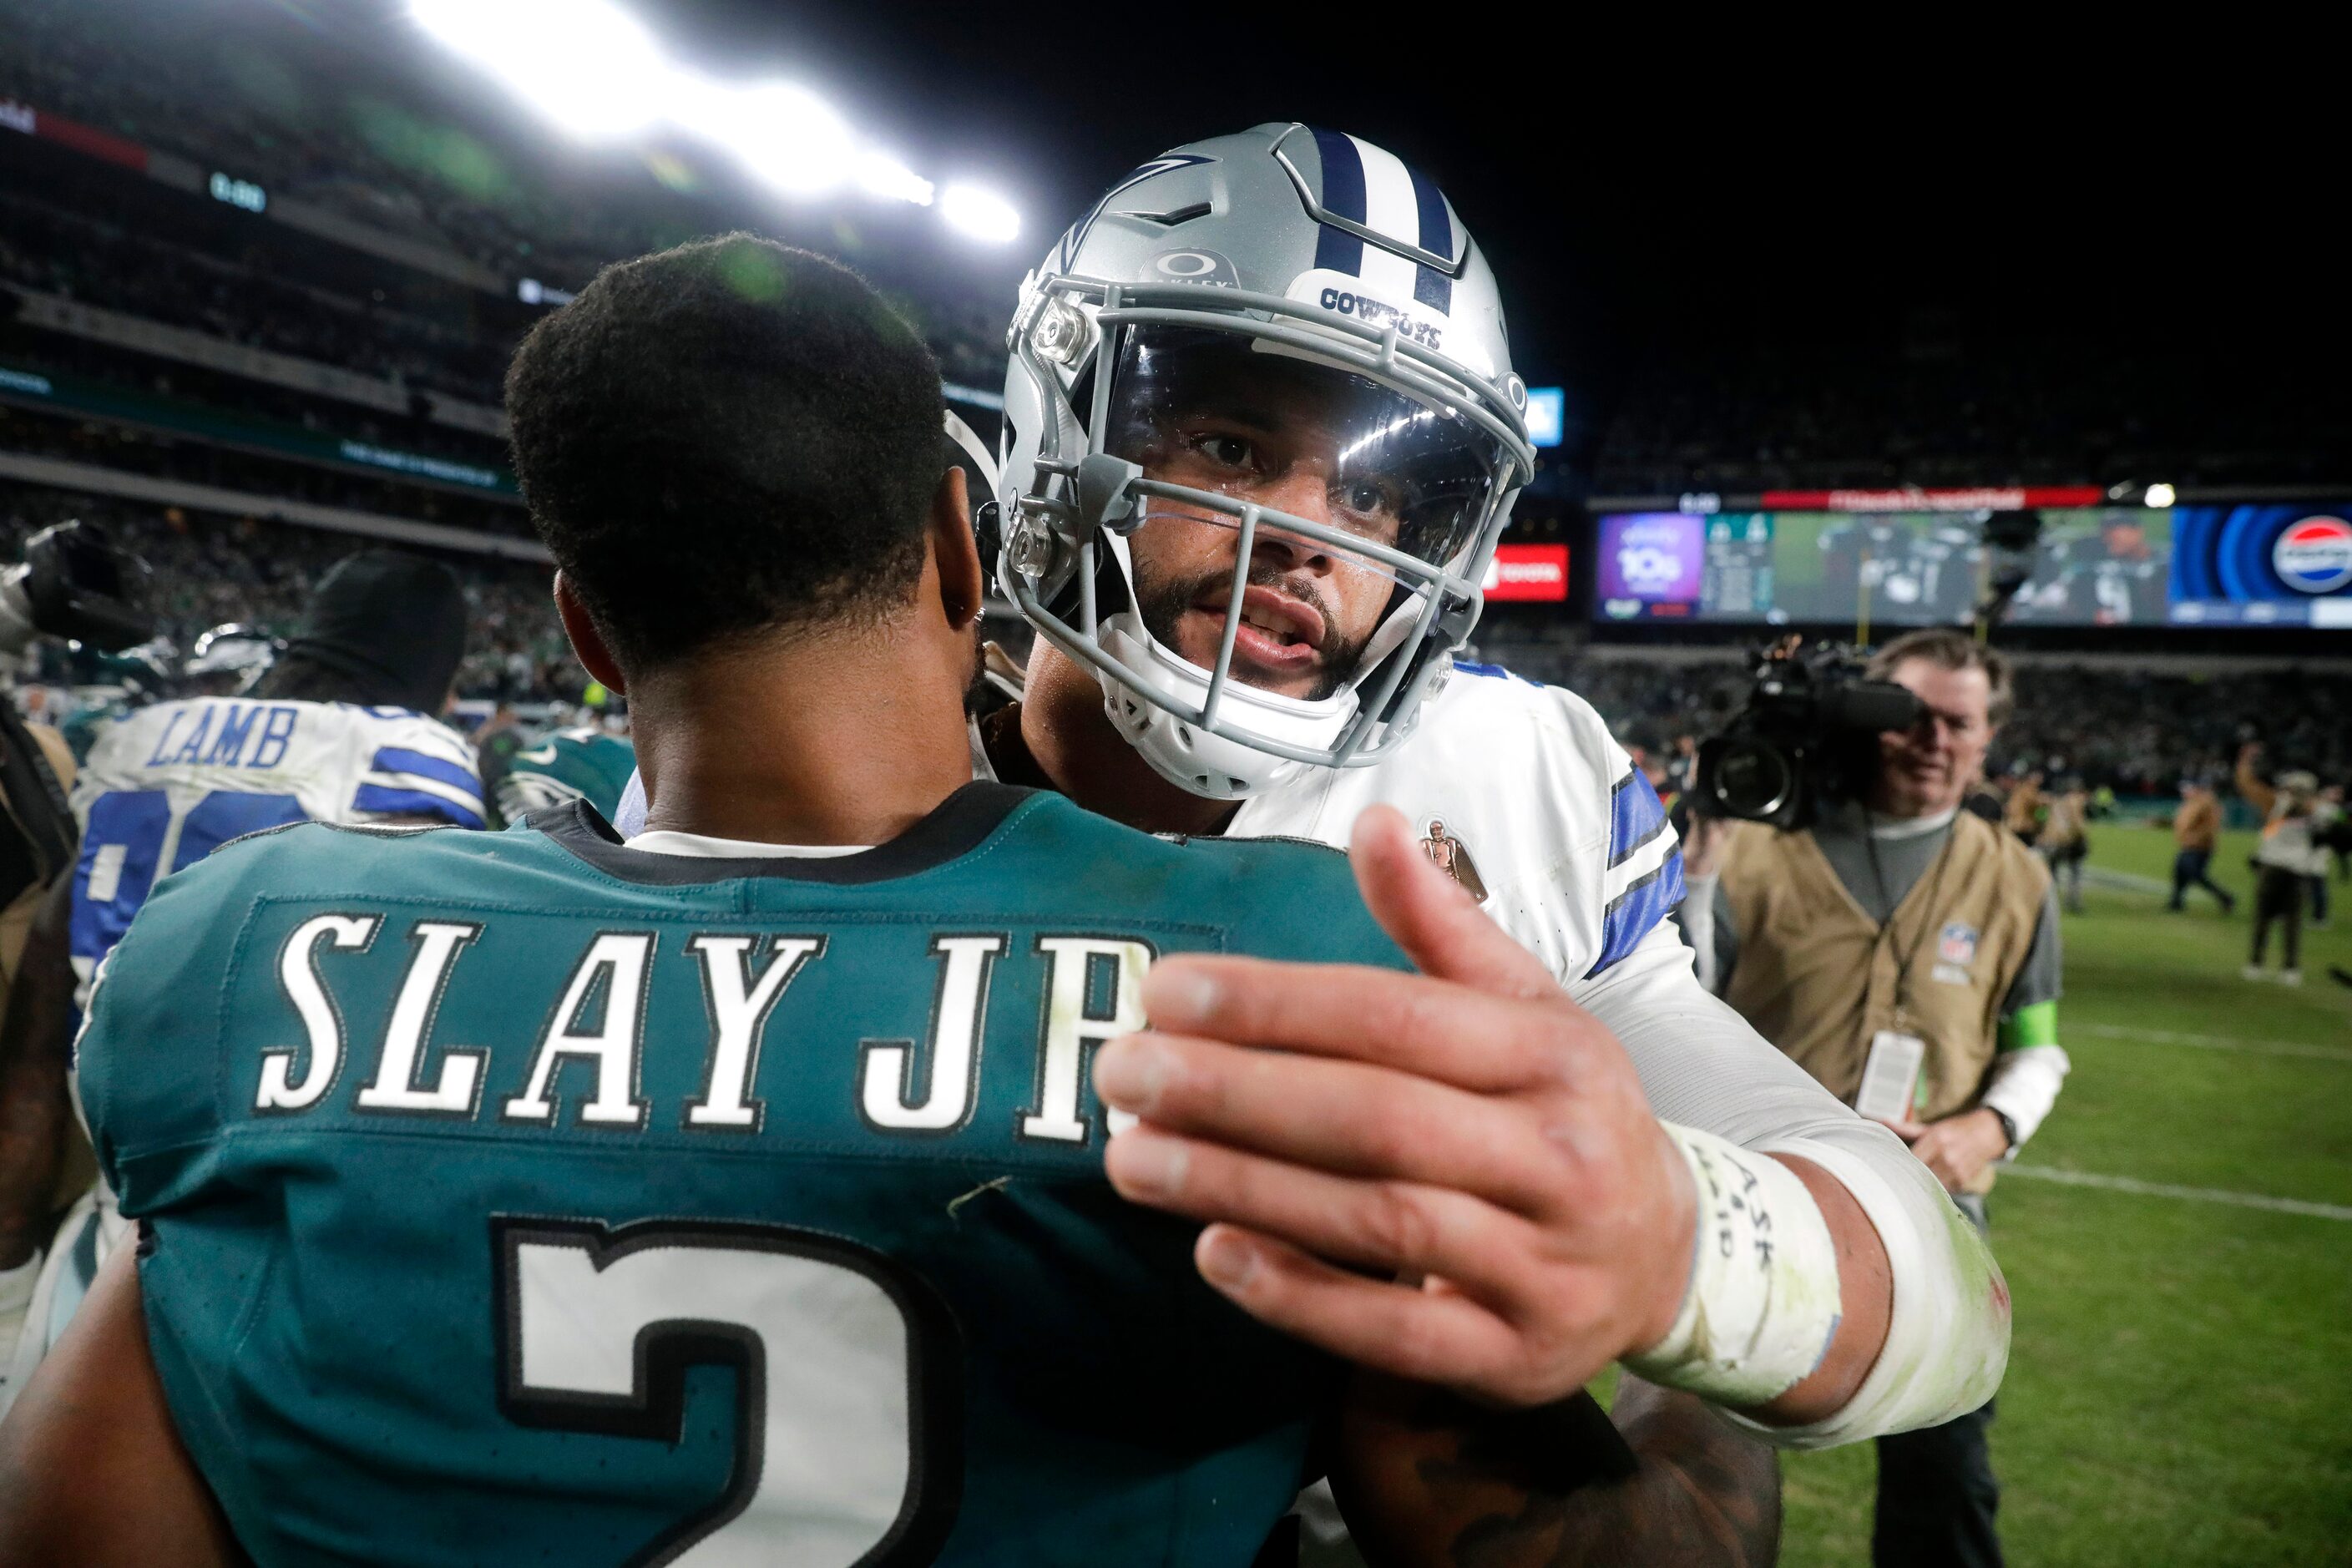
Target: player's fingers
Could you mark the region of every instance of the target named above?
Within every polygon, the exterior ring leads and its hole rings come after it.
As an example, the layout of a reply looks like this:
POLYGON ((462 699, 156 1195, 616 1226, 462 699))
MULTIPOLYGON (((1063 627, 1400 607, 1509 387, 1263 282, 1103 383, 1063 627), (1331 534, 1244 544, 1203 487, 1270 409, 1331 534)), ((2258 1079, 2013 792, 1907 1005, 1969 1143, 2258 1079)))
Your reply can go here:
POLYGON ((1536 998, 1558 994, 1556 981, 1545 964, 1494 922, 1455 879, 1431 861, 1403 815, 1391 805, 1374 805, 1359 815, 1353 826, 1349 854, 1357 882, 1370 913, 1422 972, 1500 995, 1536 998))
POLYGON ((1541 1214, 1557 1205, 1556 1194, 1567 1184, 1559 1144, 1543 1137, 1522 1104, 1468 1092, 1418 1076, 1363 1063, 1260 1049, 1152 1031, 1113 1039, 1100 1047, 1094 1064, 1095 1085, 1104 1101, 1164 1130, 1340 1175, 1423 1183, 1475 1193, 1523 1213, 1541 1214))
POLYGON ((1366 1279, 1336 1268, 1277 1239, 1222 1223, 1206 1228, 1195 1245, 1195 1263, 1205 1280, 1262 1322, 1348 1360, 1418 1383, 1499 1392, 1516 1361, 1517 1345, 1506 1321, 1467 1297, 1366 1279))
POLYGON ((1115 1189, 1130 1201, 1205 1222, 1237 1223, 1335 1260, 1392 1274, 1439 1274, 1480 1299, 1501 1302, 1524 1295, 1544 1253, 1544 1237, 1531 1223, 1468 1194, 1421 1184, 1346 1178, 1177 1135, 1143 1124, 1118 1132, 1106 1151, 1106 1172, 1115 1189))
POLYGON ((1559 1081, 1589 1048, 1598 1026, 1561 996, 1558 1003, 1513 1000, 1446 981, 1369 967, 1288 963, 1221 955, 1177 954, 1156 963, 1143 984, 1142 1001, 1153 1028, 1196 1037, 1374 1062, 1484 1093, 1559 1081))

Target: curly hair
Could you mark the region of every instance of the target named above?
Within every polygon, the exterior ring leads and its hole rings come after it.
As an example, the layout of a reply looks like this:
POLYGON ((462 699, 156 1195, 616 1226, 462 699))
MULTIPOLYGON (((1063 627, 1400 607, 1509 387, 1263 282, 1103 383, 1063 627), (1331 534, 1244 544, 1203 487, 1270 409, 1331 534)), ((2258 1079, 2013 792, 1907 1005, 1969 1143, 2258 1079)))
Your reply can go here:
POLYGON ((942 395, 937 363, 917 333, 854 273, 817 255, 740 232, 611 266, 527 336, 509 370, 505 395, 516 467, 535 527, 625 668, 639 672, 717 646, 851 619, 877 619, 909 601, 920 576, 926 513, 941 475, 942 395))

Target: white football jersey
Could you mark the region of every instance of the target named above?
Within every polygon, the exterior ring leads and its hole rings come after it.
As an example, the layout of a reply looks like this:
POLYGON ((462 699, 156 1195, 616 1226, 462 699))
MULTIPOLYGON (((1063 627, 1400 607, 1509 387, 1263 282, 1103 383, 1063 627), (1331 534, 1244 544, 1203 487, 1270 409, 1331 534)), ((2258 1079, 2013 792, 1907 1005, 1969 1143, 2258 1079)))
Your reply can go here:
POLYGON ((233 837, 307 819, 342 824, 425 817, 478 829, 485 825, 479 773, 470 744, 441 723, 408 710, 288 700, 202 698, 152 705, 119 721, 101 734, 76 781, 72 804, 82 826, 82 847, 74 884, 70 952, 83 981, 120 938, 159 878, 194 863, 233 837))
POLYGON ((1234 837, 1298 837, 1346 847, 1356 818, 1368 805, 1389 803, 1407 814, 1429 855, 1481 900, 1489 915, 1540 958, 1571 992, 1624 960, 1683 899, 1682 858, 1659 797, 1590 705, 1570 691, 1537 684, 1490 665, 1457 663, 1445 686, 1423 703, 1414 735, 1387 760, 1369 767, 1317 770, 1308 779, 1244 799, 1225 833, 1234 837))

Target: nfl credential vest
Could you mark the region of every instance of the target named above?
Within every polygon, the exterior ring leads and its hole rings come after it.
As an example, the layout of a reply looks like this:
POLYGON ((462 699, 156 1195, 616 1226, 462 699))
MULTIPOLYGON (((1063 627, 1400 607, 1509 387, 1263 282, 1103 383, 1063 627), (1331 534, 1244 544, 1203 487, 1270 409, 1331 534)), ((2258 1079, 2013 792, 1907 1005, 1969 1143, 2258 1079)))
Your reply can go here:
MULTIPOLYGON (((1850 1102, 1858 1090, 1872 1039, 1882 1029, 1916 1034, 1927 1046, 1915 1114, 1930 1121, 1969 1107, 1981 1091, 1995 1054, 2000 1005, 2029 955, 2050 882, 2046 868, 2013 836, 1964 811, 1954 816, 1949 846, 1914 885, 1883 931, 1850 895, 1810 833, 1781 833, 1759 825, 1743 825, 1730 837, 1721 882, 1735 918, 1740 952, 1724 998, 1761 1033, 1833 1093, 1850 1102)), ((1990 1167, 1975 1190, 1991 1185, 1990 1167)))

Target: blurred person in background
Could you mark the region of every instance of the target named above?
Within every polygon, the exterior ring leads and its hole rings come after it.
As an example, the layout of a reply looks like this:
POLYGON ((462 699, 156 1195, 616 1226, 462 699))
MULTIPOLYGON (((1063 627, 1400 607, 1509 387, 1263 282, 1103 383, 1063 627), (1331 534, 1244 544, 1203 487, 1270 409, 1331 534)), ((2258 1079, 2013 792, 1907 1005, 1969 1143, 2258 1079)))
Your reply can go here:
POLYGON ((2083 868, 2089 848, 2087 826, 2091 798, 2081 779, 2071 775, 2061 781, 2056 793, 2047 800, 2042 831, 2036 846, 2052 869, 2053 879, 2061 888, 2066 910, 2076 914, 2083 910, 2082 887, 2083 868))
POLYGON ((2179 786, 2182 805, 2174 816, 2172 827, 2177 851, 2172 873, 2173 884, 2168 909, 2177 913, 2184 910, 2187 893, 2193 887, 2202 887, 2219 901, 2225 915, 2234 912, 2235 896, 2210 879, 2210 866, 2221 826, 2222 813, 2216 793, 2207 780, 2194 775, 2183 779, 2179 786))
POLYGON ((72 875, 58 881, 42 920, 64 937, 29 952, 0 1033, 0 1123, 10 1127, 13 1152, 0 1166, 0 1241, 45 1215, 60 1171, 79 1173, 82 1194, 59 1223, 30 1301, 0 1403, 0 1411, 40 1362, 123 1229, 108 1194, 89 1184, 95 1169, 69 1110, 66 1083, 72 1021, 94 973, 161 879, 247 833, 306 820, 378 825, 486 825, 471 747, 439 721, 466 645, 467 608, 456 577, 443 565, 390 550, 351 554, 321 581, 287 648, 246 697, 192 697, 157 703, 125 716, 100 735, 72 792, 82 843, 72 875))
POLYGON ((2018 779, 2011 792, 2005 807, 2004 821, 2009 830, 2026 845, 2032 846, 2039 842, 2046 801, 2043 794, 2044 773, 2035 769, 2018 779))
MULTIPOLYGON (((2012 699, 2007 661, 1956 629, 1932 628, 1900 637, 1872 658, 1867 675, 1907 687, 1925 706, 1914 728, 1879 736, 1879 772, 1864 799, 1829 804, 1815 826, 1785 833, 1760 824, 1705 822, 1690 842, 1690 889, 1682 917, 1703 981, 1834 1094, 1890 1126, 1940 1180, 1963 1215, 1981 1231, 1995 1168, 2032 1135, 2053 1107, 2071 1065, 2056 1032, 2062 974, 2060 915, 2048 869, 2021 839, 1961 809, 2012 699)), ((1995 1524, 2000 1493, 1989 1454, 1991 1401, 1942 1426, 1881 1438, 1873 1561, 1882 1568, 1979 1568, 2003 1561, 1995 1524)))
MULTIPOLYGON (((20 1194, 18 1202, 0 1201, 0 1408, 7 1402, 7 1367, 37 1294, 48 1223, 96 1173, 85 1146, 77 1162, 47 1157, 53 1146, 42 1139, 64 1107, 61 1079, 44 1063, 19 1060, 5 1049, 6 1032, 44 1017, 50 1001, 36 980, 43 972, 65 970, 67 940, 64 907, 80 834, 68 799, 77 781, 76 757, 57 728, 20 719, 14 689, 0 691, 0 1197, 20 1194)), ((19 561, 0 572, 0 682, 11 686, 18 658, 72 643, 106 655, 137 645, 153 633, 145 607, 144 571, 98 526, 69 521, 33 534, 19 561)))
POLYGON ((2246 980, 2266 979, 2264 964, 2273 923, 2283 928, 2279 982, 2290 985, 2301 984, 2301 933, 2305 901, 2313 879, 2326 875, 2328 852, 2315 836, 2326 825, 2315 775, 2302 770, 2284 770, 2272 781, 2264 780, 2255 767, 2264 750, 2260 742, 2249 742, 2240 750, 2234 777, 2241 795, 2265 819, 2252 863, 2257 874, 2253 926, 2248 962, 2242 973, 2246 980))
POLYGON ((2343 880, 2352 867, 2352 816, 2347 816, 2345 805, 2346 789, 2341 783, 2321 788, 2315 810, 2313 834, 2319 851, 2316 868, 2310 879, 2314 929, 2330 928, 2327 861, 2333 858, 2336 878, 2343 880))

